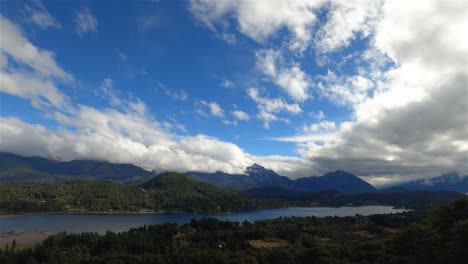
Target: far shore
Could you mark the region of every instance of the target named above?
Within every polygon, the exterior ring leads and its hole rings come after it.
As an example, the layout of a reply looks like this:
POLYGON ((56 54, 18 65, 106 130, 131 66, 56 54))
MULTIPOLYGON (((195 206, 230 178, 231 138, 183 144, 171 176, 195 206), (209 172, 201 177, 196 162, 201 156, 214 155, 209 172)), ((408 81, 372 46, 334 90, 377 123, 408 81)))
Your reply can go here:
POLYGON ((12 217, 34 215, 57 214, 113 214, 117 215, 122 214, 190 214, 197 215, 201 214, 210 215, 223 215, 238 212, 242 212, 262 210, 276 209, 297 208, 331 208, 352 207, 375 206, 388 206, 394 209, 403 209, 407 211, 411 211, 411 209, 405 208, 401 208, 396 206, 381 204, 367 204, 365 205, 354 205, 332 206, 322 206, 318 205, 312 206, 295 206, 283 207, 265 208, 249 209, 236 211, 216 212, 195 212, 173 211, 105 211, 107 212, 99 211, 67 211, 45 212, 28 212, 12 213, 2 214, 0 211, 0 217, 12 217))

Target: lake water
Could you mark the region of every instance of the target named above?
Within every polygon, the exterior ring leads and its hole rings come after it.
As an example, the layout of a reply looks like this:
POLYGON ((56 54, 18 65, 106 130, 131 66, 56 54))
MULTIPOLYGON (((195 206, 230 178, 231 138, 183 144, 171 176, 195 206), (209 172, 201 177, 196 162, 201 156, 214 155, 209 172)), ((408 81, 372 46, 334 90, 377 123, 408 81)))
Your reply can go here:
POLYGON ((72 232, 76 233, 83 232, 92 232, 105 233, 106 230, 117 232, 125 231, 131 228, 140 226, 153 224, 174 223, 181 224, 189 222, 193 218, 213 217, 222 220, 227 220, 243 222, 245 220, 252 222, 259 220, 272 219, 282 217, 290 217, 294 216, 298 217, 311 216, 323 217, 330 216, 353 216, 357 214, 364 215, 396 213, 406 211, 402 209, 394 209, 389 206, 363 206, 361 207, 342 207, 338 208, 320 207, 304 208, 298 207, 235 212, 226 214, 196 214, 174 213, 129 214, 76 214, 70 213, 42 214, 15 216, 8 216, 0 217, 0 233, 6 233, 12 231, 19 232, 34 229, 42 231, 50 234, 62 231, 72 232))

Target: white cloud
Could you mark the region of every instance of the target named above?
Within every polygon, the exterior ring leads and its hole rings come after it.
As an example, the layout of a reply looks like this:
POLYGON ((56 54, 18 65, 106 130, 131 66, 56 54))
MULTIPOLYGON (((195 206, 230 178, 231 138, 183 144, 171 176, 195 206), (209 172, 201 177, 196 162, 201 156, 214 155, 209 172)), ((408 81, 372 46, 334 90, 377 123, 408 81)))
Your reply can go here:
MULTIPOLYGON (((147 169, 167 170, 183 172, 188 171, 224 171, 230 173, 243 173, 246 167, 261 159, 265 164, 270 164, 272 160, 289 160, 287 157, 255 157, 245 152, 235 144, 204 135, 186 136, 179 136, 166 129, 167 125, 162 124, 141 113, 130 111, 125 112, 112 109, 100 110, 87 106, 80 106, 74 114, 70 115, 56 114, 56 120, 64 127, 54 130, 35 124, 30 124, 13 117, 0 117, 2 125, 2 136, 0 140, 1 150, 24 155, 34 155, 52 158, 60 160, 83 159, 95 159, 121 163, 132 163, 147 169)), ((281 169, 291 170, 295 163, 290 162, 281 169)))
POLYGON ((324 25, 320 27, 315 37, 315 46, 319 52, 331 52, 347 45, 359 35, 361 37, 366 37, 371 34, 375 24, 377 22, 382 0, 364 0, 348 1, 332 0, 329 4, 328 16, 324 25))
POLYGON ((208 105, 209 108, 211 113, 213 116, 222 117, 224 114, 224 110, 215 102, 210 102, 208 105))
POLYGON ((223 81, 220 84, 221 87, 228 88, 233 88, 235 86, 233 82, 227 79, 223 81))
POLYGON ((261 50, 256 53, 257 65, 260 71, 261 71, 268 76, 292 98, 293 100, 302 102, 309 98, 310 81, 308 76, 301 70, 299 65, 296 62, 289 66, 285 65, 284 59, 280 51, 276 50, 268 49, 266 50, 261 50))
POLYGON ((35 0, 30 3, 25 5, 23 10, 25 19, 26 22, 35 24, 42 29, 53 28, 61 28, 60 23, 53 17, 52 17, 43 4, 40 0, 35 0))
POLYGON ((187 100, 189 97, 188 93, 184 90, 180 89, 179 90, 166 87, 163 83, 158 83, 159 88, 168 96, 176 100, 183 101, 187 100))
POLYGON ((72 79, 71 75, 67 73, 61 68, 55 62, 53 53, 38 48, 29 42, 22 32, 21 29, 12 23, 6 18, 0 15, 0 26, 2 30, 2 36, 1 51, 13 58, 18 63, 29 66, 35 71, 40 74, 49 77, 55 77, 67 81, 73 80, 72 79))
POLYGON ((329 71, 327 75, 317 77, 318 81, 317 86, 321 95, 338 104, 345 105, 353 105, 364 102, 368 98, 370 89, 374 88, 374 82, 362 76, 357 75, 351 76, 341 75, 339 76, 334 73, 329 71))
POLYGON ((293 0, 295 1, 281 0, 233 1, 204 1, 194 0, 190 2, 190 10, 195 17, 216 33, 219 27, 226 28, 229 23, 230 18, 234 18, 237 23, 236 27, 242 33, 258 42, 263 43, 282 29, 287 29, 290 35, 287 39, 289 48, 300 53, 306 50, 312 38, 312 29, 317 19, 314 11, 326 1, 293 0))
POLYGON ((196 104, 198 108, 196 111, 202 116, 206 117, 207 115, 208 117, 208 113, 203 109, 201 108, 206 108, 208 111, 210 115, 217 117, 223 117, 224 115, 224 111, 218 103, 214 102, 207 102, 203 100, 201 100, 196 104))
POLYGON ((386 1, 382 8, 382 16, 374 26, 370 50, 377 50, 390 58, 396 64, 388 70, 384 66, 379 69, 380 74, 375 74, 378 63, 367 69, 360 69, 362 76, 338 76, 331 74, 327 75, 329 83, 321 88, 322 93, 337 102, 351 106, 354 112, 353 121, 341 123, 336 132, 323 139, 324 144, 315 144, 316 139, 305 140, 297 146, 300 154, 323 169, 330 170, 343 168, 368 179, 377 184, 381 184, 413 179, 419 177, 432 177, 444 172, 456 170, 468 174, 468 151, 464 143, 468 139, 467 118, 468 109, 467 70, 468 38, 459 33, 468 25, 468 5, 462 1, 414 1, 410 3, 403 1, 386 1))
POLYGON ((279 118, 275 115, 281 112, 286 112, 290 113, 295 114, 302 112, 302 110, 298 104, 294 103, 295 104, 290 104, 281 98, 269 98, 260 96, 258 88, 250 88, 247 92, 250 98, 257 103, 257 107, 258 111, 257 118, 263 121, 265 128, 269 128, 269 124, 274 121, 280 120, 288 123, 288 120, 284 118, 279 118))
POLYGON ((246 113, 242 111, 238 110, 234 111, 232 111, 232 115, 238 120, 244 121, 248 121, 250 118, 250 116, 246 113))
POLYGON ((73 80, 73 77, 62 69, 56 62, 52 53, 48 51, 42 50, 33 45, 23 34, 21 29, 4 17, 0 15, 0 27, 2 30, 2 44, 0 47, 0 53, 2 60, 0 71, 0 91, 27 99, 30 99, 35 107, 41 108, 50 107, 56 107, 63 110, 70 109, 69 98, 57 88, 57 81, 69 82, 73 80))
POLYGON ((330 121, 320 121, 322 122, 312 124, 304 127, 303 130, 304 133, 313 132, 324 131, 329 130, 333 130, 336 128, 336 124, 334 122, 330 121))
POLYGON ((82 35, 89 32, 97 32, 98 22, 94 15, 92 14, 90 8, 86 7, 75 12, 75 20, 74 18, 75 28, 76 32, 80 35, 82 35))

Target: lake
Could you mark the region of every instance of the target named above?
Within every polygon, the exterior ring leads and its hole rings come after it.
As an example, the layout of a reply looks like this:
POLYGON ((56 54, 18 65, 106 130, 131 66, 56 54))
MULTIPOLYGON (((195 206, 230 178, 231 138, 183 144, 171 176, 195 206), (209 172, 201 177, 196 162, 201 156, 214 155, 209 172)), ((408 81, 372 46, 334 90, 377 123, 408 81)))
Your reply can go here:
POLYGON ((357 214, 363 215, 397 213, 407 211, 403 209, 395 209, 389 206, 364 206, 360 207, 341 207, 337 208, 325 207, 306 207, 284 208, 234 212, 226 214, 197 214, 175 213, 121 214, 69 213, 39 214, 14 216, 0 216, 0 235, 11 231, 20 232, 35 229, 50 234, 62 231, 77 233, 82 232, 97 232, 103 234, 108 230, 116 232, 126 231, 131 228, 146 225, 155 224, 174 223, 181 224, 189 222, 193 218, 213 217, 222 220, 227 220, 243 222, 245 220, 251 222, 282 217, 296 217, 315 216, 319 217, 334 216, 353 216, 357 214))

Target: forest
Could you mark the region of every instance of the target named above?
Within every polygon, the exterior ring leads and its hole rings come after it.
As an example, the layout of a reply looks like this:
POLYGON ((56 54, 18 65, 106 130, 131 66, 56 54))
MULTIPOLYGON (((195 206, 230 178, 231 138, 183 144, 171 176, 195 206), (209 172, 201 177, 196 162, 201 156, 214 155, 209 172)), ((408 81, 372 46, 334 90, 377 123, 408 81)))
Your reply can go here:
POLYGON ((346 217, 330 217, 322 218, 310 217, 298 218, 294 217, 243 223, 217 220, 210 218, 195 220, 183 225, 170 224, 145 226, 120 233, 107 232, 104 236, 93 233, 70 234, 60 233, 51 236, 33 249, 16 249, 14 244, 0 250, 0 263, 10 264, 15 263, 81 263, 85 264, 152 263, 337 263, 468 263, 468 197, 462 195, 451 202, 445 203, 427 211, 418 210, 395 214, 346 217))

